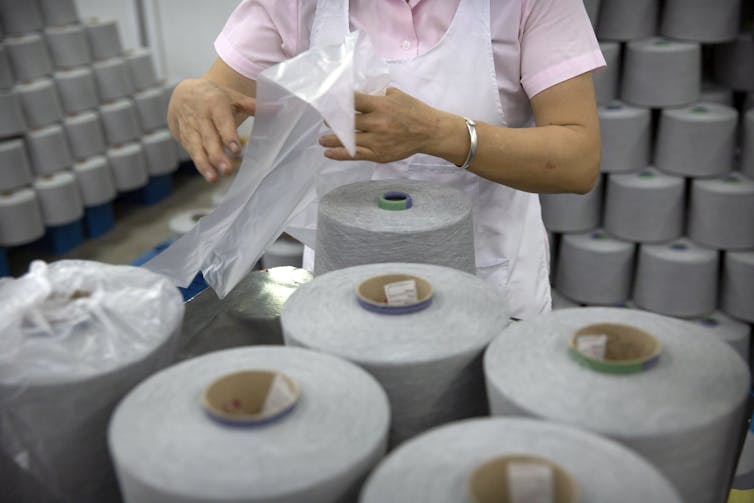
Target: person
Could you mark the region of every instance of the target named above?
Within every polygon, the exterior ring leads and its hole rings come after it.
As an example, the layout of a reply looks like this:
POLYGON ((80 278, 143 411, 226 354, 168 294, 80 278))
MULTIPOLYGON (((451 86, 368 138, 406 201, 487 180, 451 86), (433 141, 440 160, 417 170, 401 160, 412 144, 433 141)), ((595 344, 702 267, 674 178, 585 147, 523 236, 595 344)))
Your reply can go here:
MULTIPOLYGON (((188 151, 202 175, 210 182, 232 171, 231 155, 241 151, 236 126, 255 111, 256 78, 262 70, 315 46, 341 42, 349 30, 364 29, 389 65, 391 84, 384 96, 355 94, 356 154, 352 158, 334 135, 324 134, 319 140, 324 152, 311 162, 328 163, 354 160, 379 162, 375 178, 407 178, 437 181, 462 188, 473 202, 477 274, 506 294, 513 317, 526 318, 550 310, 549 249, 537 193, 588 193, 599 175, 600 137, 591 72, 605 64, 582 0, 243 0, 232 14, 214 44, 219 57, 201 78, 182 81, 172 94, 168 115, 170 130, 188 151)), ((311 266, 311 252, 304 257, 311 266)))

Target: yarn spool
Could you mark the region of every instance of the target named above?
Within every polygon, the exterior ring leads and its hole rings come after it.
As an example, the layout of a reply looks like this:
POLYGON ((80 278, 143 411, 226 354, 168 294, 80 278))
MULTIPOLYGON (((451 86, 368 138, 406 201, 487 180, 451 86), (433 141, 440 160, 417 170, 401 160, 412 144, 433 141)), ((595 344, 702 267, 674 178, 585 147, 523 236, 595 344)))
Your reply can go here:
POLYGON ((105 135, 110 145, 116 145, 136 140, 141 136, 141 131, 133 102, 129 99, 123 99, 112 103, 105 104, 100 107, 100 115, 104 129, 105 135))
POLYGON ((610 238, 603 232, 599 230, 587 233, 563 235, 560 242, 558 265, 555 284, 560 292, 571 300, 581 303, 597 305, 611 305, 624 302, 629 299, 634 264, 635 244, 610 238))
POLYGON ((683 233, 685 202, 685 179, 678 177, 665 175, 650 167, 637 173, 609 175, 605 205, 605 229, 609 234, 624 240, 643 243, 653 243, 671 240, 680 237, 683 233))
POLYGON ((106 148, 105 140, 101 124, 97 113, 93 111, 89 111, 76 115, 67 117, 64 121, 64 125, 74 158, 78 160, 82 160, 95 155, 102 154, 106 148))
POLYGON ((598 108, 602 142, 601 171, 607 173, 626 173, 639 171, 650 164, 651 141, 652 135, 650 109, 633 107, 616 101, 598 108))
POLYGON ((0 40, 0 90, 8 90, 13 87, 15 80, 9 58, 4 44, 0 40))
MULTIPOLYGON (((289 503, 304 501, 316 503, 355 501, 362 480, 383 455, 390 412, 384 392, 371 376, 354 365, 328 355, 296 348, 257 346, 215 352, 182 362, 151 377, 135 388, 117 408, 110 425, 109 442, 125 502, 159 501, 166 503, 278 502, 289 503), (267 424, 229 427, 203 411, 200 402, 203 389, 221 376, 252 369, 263 369, 288 377, 297 387, 298 400, 288 413, 278 418, 271 417, 267 424)), ((261 401, 257 398, 238 395, 229 390, 224 402, 238 397, 242 406, 261 401)), ((275 398, 290 400, 292 393, 277 385, 275 398)), ((261 384, 252 383, 244 394, 265 392, 261 384)))
POLYGON ((692 181, 688 220, 688 235, 694 242, 713 248, 731 250, 739 250, 754 248, 754 189, 754 181, 738 173, 734 172, 722 178, 706 180, 696 179, 692 181))
POLYGON ((175 172, 178 167, 178 155, 175 143, 168 129, 163 129, 148 134, 142 137, 141 142, 146 158, 148 171, 151 176, 157 176, 169 174, 175 172))
POLYGON ((634 290, 634 301, 639 308, 666 315, 690 318, 707 316, 715 310, 717 297, 718 252, 698 246, 685 239, 680 239, 668 244, 640 246, 634 290))
POLYGON ((655 155, 655 164, 658 169, 666 172, 688 177, 709 177, 722 175, 730 171, 733 166, 738 118, 736 109, 723 105, 706 103, 683 108, 663 110, 661 115, 655 155))
POLYGON ((74 175, 68 170, 37 178, 33 185, 37 194, 44 222, 48 226, 55 226, 64 225, 76 221, 83 217, 83 204, 74 175))
POLYGON ((63 115, 62 107, 53 82, 51 79, 46 78, 26 83, 17 85, 15 89, 21 101, 27 124, 32 128, 37 128, 60 121, 63 115))
POLYGON ((748 367, 734 350, 695 324, 636 310, 617 308, 584 308, 561 310, 510 325, 490 346, 485 355, 484 365, 492 415, 529 416, 571 425, 614 439, 635 451, 659 469, 678 490, 684 502, 705 503, 724 501, 730 476, 733 472, 737 447, 748 398, 750 377, 748 367), (617 376, 611 372, 633 372, 617 376))
POLYGON ((23 140, 19 139, 5 141, 0 141, 0 192, 8 191, 20 188, 29 185, 32 180, 31 168, 23 140))
POLYGON ((90 64, 92 59, 84 27, 81 25, 72 25, 70 26, 50 27, 44 30, 45 35, 52 60, 57 68, 65 69, 90 64))
POLYGON ((754 107, 745 112, 743 119, 742 153, 741 156, 741 169, 742 173, 750 178, 754 178, 754 107))
POLYGON ((180 236, 190 231, 198 222, 202 218, 212 212, 212 208, 199 208, 181 212, 169 220, 169 227, 170 231, 173 236, 180 236))
POLYGON ((261 259, 261 264, 263 268, 269 268, 285 266, 300 267, 303 260, 304 245, 288 235, 283 234, 267 249, 261 259))
POLYGON ((113 58, 96 62, 92 66, 100 98, 104 102, 109 102, 132 95, 135 89, 125 62, 122 58, 113 58))
POLYGON ((26 130, 26 126, 21 104, 21 100, 16 92, 12 90, 8 92, 0 92, 0 138, 15 136, 22 133, 26 130))
POLYGON ((670 483, 648 462, 620 444, 587 432, 564 425, 521 418, 485 418, 458 422, 431 430, 391 453, 370 476, 362 493, 361 503, 453 503, 462 501, 487 502, 534 502, 571 503, 577 501, 584 503, 610 502, 625 503, 637 501, 680 502, 680 497, 670 483), (478 483, 483 481, 483 469, 490 468, 489 492, 477 493, 478 483), (492 499, 473 497, 472 494, 484 494, 492 499), (543 466, 550 468, 541 476, 543 466), (526 496, 518 499, 514 496, 522 493, 526 496), (577 495, 567 490, 573 486, 577 495), (540 493, 545 487, 551 490, 540 493))
POLYGON ((547 229, 554 232, 582 232, 593 229, 599 226, 601 213, 603 189, 603 179, 600 175, 591 191, 585 195, 575 194, 540 194, 540 200, 543 221, 547 229))
POLYGON ((754 489, 754 432, 750 426, 746 433, 746 435, 731 489, 731 494, 727 503, 746 503, 746 500, 750 498, 754 489))
POLYGON ((754 323, 754 304, 752 300, 754 296, 754 252, 748 251, 746 252, 725 252, 723 263, 723 273, 721 277, 721 308, 728 314, 740 320, 754 323))
POLYGON ((120 192, 131 191, 142 187, 146 185, 149 178, 146 161, 141 145, 137 143, 130 143, 125 145, 107 149, 107 156, 113 176, 116 188, 120 192))
POLYGON ((46 26, 60 26, 78 23, 79 17, 74 0, 39 0, 42 13, 46 26))
POLYGON ((27 81, 46 76, 52 74, 53 68, 52 63, 43 39, 39 34, 34 33, 30 33, 25 35, 17 37, 5 38, 4 43, 17 81, 27 81))
POLYGON ((116 192, 114 181, 107 160, 104 156, 94 156, 84 161, 76 163, 73 168, 79 190, 85 207, 90 207, 97 206, 111 201, 115 198, 116 192))
POLYGON ((36 2, 32 1, 26 2, 19 2, 16 0, 0 0, 0 18, 2 18, 2 25, 8 35, 16 35, 41 30, 43 23, 43 19, 39 7, 36 2))
POLYGON ((123 51, 117 24, 116 20, 107 20, 91 19, 85 23, 85 26, 94 61, 101 61, 116 57, 121 55, 123 51))
POLYGON ((689 321, 691 321, 703 327, 707 330, 708 334, 723 341, 731 346, 742 358, 748 365, 751 331, 749 325, 736 320, 719 311, 715 311, 709 316, 689 321))
POLYGON ((700 103, 715 103, 728 106, 734 106, 734 98, 733 91, 731 88, 713 83, 715 82, 704 81, 702 84, 702 91, 700 97, 700 103))
POLYGON ((26 141, 35 174, 39 176, 51 174, 71 166, 73 161, 65 135, 63 128, 57 124, 53 124, 43 128, 29 131, 26 136, 26 141))
POLYGON ((620 60, 621 48, 618 42, 603 41, 599 43, 600 49, 606 62, 606 67, 597 71, 593 75, 593 80, 595 92, 595 96, 598 104, 605 104, 615 99, 619 96, 618 91, 620 68, 620 60))
POLYGON ((596 33, 600 40, 606 40, 627 41, 649 37, 655 34, 655 28, 657 21, 659 1, 655 0, 637 0, 627 3, 621 0, 602 0, 600 5, 599 16, 596 33))
POLYGON ((158 80, 153 60, 152 51, 146 48, 139 48, 128 51, 123 55, 129 69, 131 79, 137 91, 142 91, 158 84, 158 80))
POLYGON ((116 405, 130 389, 153 372, 172 360, 184 310, 181 294, 169 281, 142 268, 109 265, 84 261, 59 261, 47 266, 38 262, 33 264, 29 275, 3 284, 0 293, 3 297, 2 319, 11 326, 2 331, 3 346, 13 350, 4 352, 0 365, 0 409, 3 416, 0 457, 16 470, 2 473, 4 495, 15 501, 74 501, 84 503, 119 501, 115 475, 107 451, 107 429, 110 416, 116 405), (7 302, 12 294, 19 302, 7 302))
POLYGON ((706 0, 667 0, 663 7, 661 30, 662 35, 675 39, 696 41, 706 43, 718 43, 735 39, 738 34, 739 16, 741 5, 740 0, 723 0, 712 3, 706 0))
POLYGON ((132 97, 137 111, 142 130, 148 132, 167 127, 167 110, 163 108, 164 101, 162 88, 152 88, 137 93, 132 97))
POLYGON ((336 188, 322 197, 319 204, 316 237, 315 275, 360 264, 401 261, 426 263, 445 266, 472 273, 476 270, 474 255, 472 208, 461 191, 443 185, 407 180, 385 180, 353 183, 336 188), (383 209, 379 201, 387 201, 382 206, 389 206, 394 199, 397 210, 383 209), (410 200, 412 206, 405 209, 410 200))
POLYGON ((99 100, 93 72, 88 68, 79 68, 73 70, 59 71, 54 74, 55 82, 60 96, 62 107, 66 114, 75 114, 87 110, 95 108, 99 105, 99 100))
POLYGON ((735 41, 714 45, 712 51, 712 58, 714 69, 715 81, 739 91, 754 91, 754 39, 752 33, 743 32, 738 35, 735 41))
POLYGON ((390 444, 395 445, 429 428, 457 419, 486 414, 480 356, 487 345, 509 322, 507 304, 501 294, 475 276, 454 269, 425 264, 387 263, 365 265, 328 272, 302 286, 289 297, 280 315, 285 344, 300 346, 335 355, 358 364, 372 374, 386 390, 392 414, 390 444), (413 300, 408 289, 404 300, 396 292, 393 300, 390 293, 405 285, 400 281, 414 282, 413 300), (387 303, 386 296, 396 302, 387 303))
MULTIPOLYGON (((631 41, 627 44, 622 79, 622 100, 635 105, 649 107, 672 107, 685 105, 699 100, 701 88, 701 48, 699 43, 674 41, 658 38, 631 41)), ((633 10, 634 2, 625 4, 628 8, 633 10)))
POLYGON ((0 192, 0 246, 15 246, 35 241, 44 235, 45 229, 36 194, 31 188, 23 188, 12 192, 0 192))

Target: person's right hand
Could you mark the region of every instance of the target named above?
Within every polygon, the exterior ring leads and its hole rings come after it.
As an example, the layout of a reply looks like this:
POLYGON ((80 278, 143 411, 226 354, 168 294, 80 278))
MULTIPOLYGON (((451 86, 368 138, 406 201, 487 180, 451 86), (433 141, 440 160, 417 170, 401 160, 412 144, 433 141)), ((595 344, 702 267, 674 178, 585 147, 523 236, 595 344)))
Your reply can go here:
POLYGON ((179 140, 191 157, 200 173, 210 182, 216 181, 219 174, 228 175, 233 172, 233 163, 231 156, 238 156, 241 152, 241 144, 237 132, 237 126, 255 112, 255 99, 227 87, 223 87, 205 78, 184 80, 178 84, 172 94, 168 109, 168 125, 174 137, 179 140))

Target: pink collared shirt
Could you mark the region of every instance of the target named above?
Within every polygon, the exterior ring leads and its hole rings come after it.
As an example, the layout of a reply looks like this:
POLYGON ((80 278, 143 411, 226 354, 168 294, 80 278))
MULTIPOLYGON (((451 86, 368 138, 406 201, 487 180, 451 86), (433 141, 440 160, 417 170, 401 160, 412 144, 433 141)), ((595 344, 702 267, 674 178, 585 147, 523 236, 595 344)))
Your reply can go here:
MULTIPOLYGON (((502 105, 509 126, 524 126, 530 115, 527 100, 549 87, 581 74, 604 66, 605 62, 584 7, 582 0, 490 0, 492 48, 502 105)), ((215 42, 215 48, 220 58, 240 74, 253 79, 264 69, 308 49, 316 0, 243 0, 231 15, 215 42)), ((441 39, 451 22, 460 0, 350 0, 350 23, 352 29, 363 29, 369 34, 379 53, 387 59, 404 59, 426 53, 441 39)))

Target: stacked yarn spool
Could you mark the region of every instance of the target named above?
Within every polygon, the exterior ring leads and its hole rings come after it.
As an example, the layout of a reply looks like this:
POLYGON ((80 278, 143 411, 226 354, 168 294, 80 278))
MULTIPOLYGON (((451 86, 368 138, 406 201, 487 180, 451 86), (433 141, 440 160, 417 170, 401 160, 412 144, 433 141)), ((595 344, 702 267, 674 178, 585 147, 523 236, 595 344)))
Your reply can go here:
POLYGON ((166 94, 170 89, 158 81, 149 49, 123 50, 116 21, 94 20, 83 22, 79 19, 74 0, 30 2, 0 2, 4 38, 0 39, 0 207, 0 247, 10 247, 34 241, 46 233, 52 237, 52 252, 63 252, 83 240, 83 222, 90 237, 101 234, 113 226, 112 203, 117 193, 130 191, 146 186, 152 177, 167 176, 178 168, 178 151, 166 127, 166 94))

